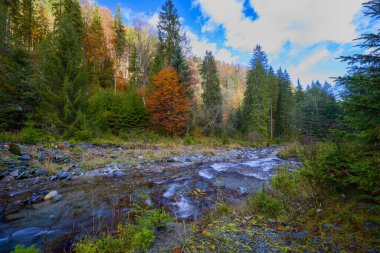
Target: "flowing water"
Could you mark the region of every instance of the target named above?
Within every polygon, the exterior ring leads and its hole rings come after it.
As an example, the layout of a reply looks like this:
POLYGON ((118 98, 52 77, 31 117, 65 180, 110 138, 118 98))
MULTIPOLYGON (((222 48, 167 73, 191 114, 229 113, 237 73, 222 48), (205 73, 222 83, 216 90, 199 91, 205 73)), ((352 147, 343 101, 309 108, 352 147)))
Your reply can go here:
POLYGON ((247 151, 242 159, 213 163, 198 164, 183 162, 174 163, 160 171, 148 170, 138 173, 126 170, 116 177, 99 176, 99 171, 88 173, 71 181, 50 182, 48 180, 36 185, 20 186, 0 193, 0 199, 8 209, 14 208, 16 212, 10 212, 0 222, 0 252, 8 252, 17 244, 31 245, 35 243, 38 247, 47 251, 69 249, 73 242, 78 236, 98 234, 102 231, 112 230, 115 224, 128 216, 128 211, 133 207, 131 203, 139 200, 138 196, 144 195, 149 196, 145 201, 158 207, 164 207, 180 219, 196 219, 215 204, 217 200, 234 201, 241 201, 259 189, 270 180, 275 173, 276 167, 286 164, 294 168, 298 163, 284 160, 277 157, 278 146, 260 149, 251 149, 247 151), (52 190, 56 190, 64 197, 59 202, 45 201, 33 203, 35 199, 52 190))

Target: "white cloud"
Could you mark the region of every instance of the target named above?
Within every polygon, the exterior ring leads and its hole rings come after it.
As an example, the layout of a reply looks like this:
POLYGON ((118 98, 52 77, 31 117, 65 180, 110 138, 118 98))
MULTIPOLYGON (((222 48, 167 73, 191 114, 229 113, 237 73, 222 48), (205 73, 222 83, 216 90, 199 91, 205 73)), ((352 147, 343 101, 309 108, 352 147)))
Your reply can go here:
POLYGON ((148 22, 151 26, 156 28, 158 24, 159 20, 159 13, 157 12, 153 14, 148 20, 148 22))
POLYGON ((122 8, 121 6, 121 14, 123 18, 129 22, 130 21, 133 19, 132 11, 133 10, 128 7, 123 6, 122 8))
POLYGON ((323 41, 333 41, 339 43, 345 43, 350 42, 357 37, 353 20, 355 16, 361 9, 361 0, 355 0, 257 0, 250 0, 251 4, 259 15, 260 19, 253 21, 243 15, 243 1, 239 0, 218 0, 216 7, 215 0, 194 0, 193 5, 199 6, 203 14, 209 21, 224 26, 226 33, 226 45, 238 50, 250 51, 257 43, 262 45, 267 52, 271 54, 278 52, 286 41, 291 41, 296 44, 304 46, 311 45, 323 41))
POLYGON ((322 60, 329 56, 329 51, 325 48, 324 48, 312 54, 303 60, 299 66, 297 68, 299 72, 303 72, 309 69, 322 60))
MULTIPOLYGON (((335 75, 332 73, 327 73, 330 71, 325 71, 325 73, 320 73, 318 68, 320 63, 327 60, 332 61, 340 51, 338 51, 333 54, 331 53, 325 48, 319 48, 304 59, 301 62, 298 66, 290 66, 288 70, 291 76, 296 77, 300 79, 302 84, 305 86, 313 81, 319 80, 323 76, 327 74, 335 75)), ((324 80, 320 80, 321 82, 326 81, 324 80)), ((329 77, 324 77, 327 78, 329 77)))
POLYGON ((213 52, 214 55, 216 59, 227 63, 236 63, 239 58, 239 56, 233 54, 225 48, 219 49, 217 48, 217 44, 215 43, 209 42, 208 40, 204 39, 199 39, 197 35, 192 32, 191 31, 188 27, 185 27, 187 37, 190 39, 192 47, 193 54, 199 57, 204 57, 206 50, 213 52))

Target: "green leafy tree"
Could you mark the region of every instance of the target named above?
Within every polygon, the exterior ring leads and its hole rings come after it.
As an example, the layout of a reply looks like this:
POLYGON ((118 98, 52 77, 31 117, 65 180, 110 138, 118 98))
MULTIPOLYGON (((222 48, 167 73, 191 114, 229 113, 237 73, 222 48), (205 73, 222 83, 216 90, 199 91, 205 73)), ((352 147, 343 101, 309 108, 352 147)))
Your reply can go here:
POLYGON ((221 91, 219 75, 214 56, 211 51, 206 51, 206 54, 204 58, 200 69, 200 73, 202 77, 202 85, 203 91, 202 98, 205 109, 206 115, 206 120, 211 132, 214 132, 216 127, 220 127, 223 118, 222 103, 222 95, 221 91))

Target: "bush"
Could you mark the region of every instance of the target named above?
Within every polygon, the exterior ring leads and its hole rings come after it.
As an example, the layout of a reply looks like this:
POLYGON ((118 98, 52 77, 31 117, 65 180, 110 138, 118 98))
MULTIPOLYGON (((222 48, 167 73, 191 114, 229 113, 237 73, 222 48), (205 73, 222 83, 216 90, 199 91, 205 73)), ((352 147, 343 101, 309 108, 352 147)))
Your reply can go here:
POLYGON ((35 248, 35 246, 33 245, 27 248, 25 246, 21 245, 16 245, 15 250, 10 253, 40 253, 40 250, 35 248))
POLYGON ((31 127, 26 127, 22 129, 19 134, 21 143, 22 142, 29 143, 35 143, 40 142, 46 140, 43 133, 38 129, 31 127))
POLYGON ((102 90, 98 90, 92 97, 89 102, 88 118, 90 119, 90 127, 94 132, 103 133, 110 130, 115 134, 122 132, 127 132, 136 129, 144 129, 148 124, 148 116, 144 104, 142 100, 135 91, 131 90, 126 93, 121 92, 116 95, 109 91, 102 90))
POLYGON ((304 149, 302 145, 298 142, 294 142, 289 144, 279 149, 279 156, 284 159, 300 159, 302 156, 304 152, 304 149))
POLYGON ((253 212, 258 212, 262 213, 271 217, 276 217, 280 214, 281 208, 281 204, 279 200, 271 196, 265 188, 261 188, 263 189, 257 193, 255 197, 248 200, 248 203, 250 207, 251 207, 253 212))

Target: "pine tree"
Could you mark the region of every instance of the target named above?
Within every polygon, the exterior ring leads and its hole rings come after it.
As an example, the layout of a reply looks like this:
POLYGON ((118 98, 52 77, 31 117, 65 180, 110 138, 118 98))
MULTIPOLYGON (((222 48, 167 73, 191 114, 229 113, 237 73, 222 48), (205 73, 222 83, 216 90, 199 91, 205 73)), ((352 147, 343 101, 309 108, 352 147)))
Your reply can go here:
POLYGON ((202 77, 202 85, 203 91, 202 98, 205 109, 206 115, 206 121, 212 133, 214 132, 215 128, 219 126, 222 122, 223 115, 222 106, 222 95, 221 91, 219 75, 214 56, 211 51, 206 51, 206 54, 204 58, 201 66, 200 73, 202 77))
POLYGON ((124 53, 126 45, 126 34, 123 23, 122 22, 120 5, 118 5, 114 22, 115 38, 114 37, 115 45, 115 65, 114 88, 114 92, 116 95, 117 87, 118 65, 119 62, 124 53))
POLYGON ((260 45, 257 45, 255 49, 250 63, 250 67, 247 76, 247 87, 244 95, 243 108, 243 131, 247 134, 251 134, 254 139, 264 139, 268 137, 268 124, 270 117, 269 113, 270 111, 270 101, 267 69, 268 69, 267 57, 260 45))

